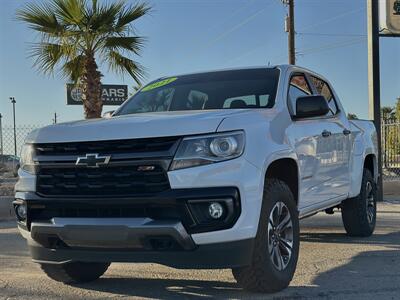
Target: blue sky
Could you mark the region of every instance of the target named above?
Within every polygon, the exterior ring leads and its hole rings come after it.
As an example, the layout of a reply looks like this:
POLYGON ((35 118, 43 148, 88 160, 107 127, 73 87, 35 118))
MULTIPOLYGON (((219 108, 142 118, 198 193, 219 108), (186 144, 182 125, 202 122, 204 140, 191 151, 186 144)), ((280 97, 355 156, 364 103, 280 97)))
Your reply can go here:
MULTIPOLYGON (((280 0, 153 0, 149 2, 154 8, 150 16, 145 17, 136 24, 137 33, 147 37, 148 41, 142 55, 136 59, 148 69, 147 81, 162 76, 212 69, 287 63, 287 37, 284 31, 284 23, 285 9, 280 0)), ((368 118, 366 15, 366 0, 295 0, 298 64, 322 74, 330 79, 341 99, 347 112, 352 112, 363 118, 368 118)), ((82 107, 66 106, 66 97, 65 80, 56 76, 47 78, 31 67, 33 62, 28 56, 29 43, 35 40, 36 34, 28 29, 26 25, 15 21, 15 11, 29 1, 23 0, 2 0, 0 14, 0 112, 3 116, 3 123, 12 124, 12 108, 8 98, 13 95, 17 101, 17 124, 48 124, 52 122, 54 111, 58 113, 60 122, 83 118, 82 107)), ((396 98, 400 96, 400 38, 381 38, 381 65, 382 105, 394 105, 396 98)), ((103 83, 112 84, 123 83, 132 87, 135 83, 128 75, 123 78, 116 76, 108 71, 106 67, 102 67, 103 83)), ((104 112, 114 107, 104 107, 104 112)))

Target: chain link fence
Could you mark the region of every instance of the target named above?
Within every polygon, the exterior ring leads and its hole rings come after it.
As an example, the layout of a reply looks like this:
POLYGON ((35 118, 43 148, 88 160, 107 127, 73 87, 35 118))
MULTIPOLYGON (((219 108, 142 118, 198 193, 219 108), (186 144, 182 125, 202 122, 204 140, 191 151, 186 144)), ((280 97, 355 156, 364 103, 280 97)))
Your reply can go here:
POLYGON ((0 154, 6 154, 15 155, 15 143, 16 145, 16 155, 19 156, 20 154, 21 148, 27 135, 32 131, 43 126, 39 125, 17 125, 15 132, 15 140, 14 137, 14 130, 13 126, 3 125, 0 129, 0 154))
MULTIPOLYGON (((400 180, 400 121, 387 119, 389 120, 383 120, 382 127, 382 155, 383 177, 383 181, 391 181, 400 180)), ((7 125, 0 128, 0 154, 14 154, 14 130, 12 126, 7 125)), ((35 129, 42 127, 41 125, 20 125, 16 127, 16 148, 17 156, 20 154, 21 148, 27 135, 35 129)))
POLYGON ((400 180, 400 121, 396 120, 387 119, 382 121, 382 163, 383 181, 389 181, 400 180))

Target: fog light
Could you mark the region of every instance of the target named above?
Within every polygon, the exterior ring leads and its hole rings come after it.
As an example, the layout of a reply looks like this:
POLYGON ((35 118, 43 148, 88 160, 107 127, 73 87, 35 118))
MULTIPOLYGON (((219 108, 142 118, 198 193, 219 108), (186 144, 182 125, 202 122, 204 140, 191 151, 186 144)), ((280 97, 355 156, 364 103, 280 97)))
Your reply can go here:
POLYGON ((21 221, 26 219, 27 215, 27 207, 25 203, 21 203, 23 204, 18 204, 16 207, 16 214, 19 220, 21 220, 21 221))
POLYGON ((216 202, 212 202, 209 206, 209 213, 211 217, 211 218, 215 219, 219 219, 223 215, 224 209, 222 205, 220 203, 216 202))

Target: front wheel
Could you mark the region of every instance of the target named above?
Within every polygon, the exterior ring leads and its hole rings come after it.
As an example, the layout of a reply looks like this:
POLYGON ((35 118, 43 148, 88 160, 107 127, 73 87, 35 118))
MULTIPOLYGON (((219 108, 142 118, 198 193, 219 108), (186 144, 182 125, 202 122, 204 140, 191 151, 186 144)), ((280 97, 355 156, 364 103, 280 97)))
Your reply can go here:
POLYGON ((84 262, 70 262, 72 263, 58 264, 48 264, 42 263, 40 264, 42 269, 46 274, 49 277, 54 280, 68 284, 75 283, 81 283, 94 281, 104 274, 109 267, 110 263, 84 262))
POLYGON ((357 197, 345 200, 342 206, 342 218, 345 230, 349 236, 366 237, 371 236, 374 231, 376 223, 376 204, 377 194, 376 185, 373 177, 371 173, 368 169, 364 169, 360 193, 357 197))
POLYGON ((270 293, 279 291, 287 287, 292 279, 296 268, 299 251, 299 224, 297 207, 290 189, 285 183, 277 179, 267 179, 264 190, 263 202, 253 255, 252 264, 249 266, 233 269, 232 272, 239 285, 248 290, 258 292, 266 292, 270 293))

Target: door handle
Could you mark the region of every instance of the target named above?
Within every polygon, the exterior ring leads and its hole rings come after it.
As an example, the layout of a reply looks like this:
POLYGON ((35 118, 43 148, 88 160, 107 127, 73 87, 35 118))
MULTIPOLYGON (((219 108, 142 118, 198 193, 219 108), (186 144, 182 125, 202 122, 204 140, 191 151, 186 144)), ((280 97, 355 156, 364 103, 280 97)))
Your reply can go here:
POLYGON ((351 134, 351 131, 348 129, 344 129, 343 132, 344 136, 345 134, 346 136, 351 134))
POLYGON ((331 136, 331 132, 326 130, 325 129, 322 133, 323 138, 324 137, 328 137, 331 136))

